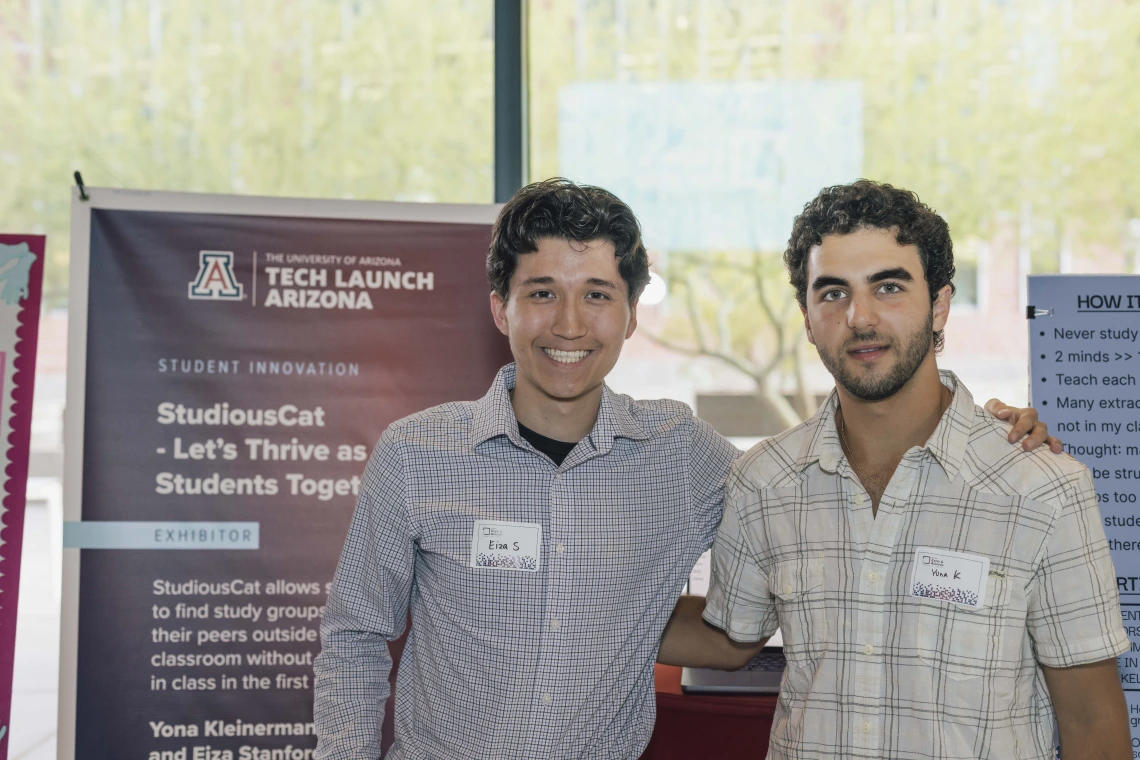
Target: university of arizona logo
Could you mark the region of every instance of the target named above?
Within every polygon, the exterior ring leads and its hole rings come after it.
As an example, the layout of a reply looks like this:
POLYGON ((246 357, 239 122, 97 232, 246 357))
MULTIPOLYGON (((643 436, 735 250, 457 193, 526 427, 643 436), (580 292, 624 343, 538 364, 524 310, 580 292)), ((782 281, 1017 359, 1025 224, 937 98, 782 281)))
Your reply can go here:
POLYGON ((200 251, 200 265, 196 278, 189 283, 188 296, 191 299, 224 300, 240 300, 243 296, 243 285, 237 281, 233 271, 233 253, 228 251, 200 251))

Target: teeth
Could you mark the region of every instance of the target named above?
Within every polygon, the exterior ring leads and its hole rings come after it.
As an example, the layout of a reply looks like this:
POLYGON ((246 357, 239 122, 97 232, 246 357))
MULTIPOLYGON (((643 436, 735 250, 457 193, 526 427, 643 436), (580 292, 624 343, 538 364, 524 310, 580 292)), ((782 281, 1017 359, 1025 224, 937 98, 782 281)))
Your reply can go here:
POLYGON ((587 351, 563 351, 554 349, 544 348, 544 352, 556 361, 563 363, 574 363, 579 361, 586 357, 591 352, 587 351))

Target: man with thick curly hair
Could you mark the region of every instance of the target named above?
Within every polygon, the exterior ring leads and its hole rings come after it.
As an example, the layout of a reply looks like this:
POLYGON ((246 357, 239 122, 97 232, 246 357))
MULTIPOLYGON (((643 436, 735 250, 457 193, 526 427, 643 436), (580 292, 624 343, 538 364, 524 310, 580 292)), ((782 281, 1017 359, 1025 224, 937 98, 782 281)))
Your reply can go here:
MULTIPOLYGON (((784 256, 784 261, 801 307, 807 306, 807 263, 810 252, 827 235, 846 235, 861 229, 893 230, 898 245, 915 245, 922 263, 932 303, 943 287, 949 286, 951 295, 957 292, 953 282, 955 271, 952 243, 948 225, 939 215, 922 202, 914 192, 867 180, 860 180, 851 184, 826 188, 806 206, 796 220, 784 256)), ((936 353, 940 353, 945 342, 942 330, 933 335, 933 346, 936 353)))
POLYGON ((1071 458, 1010 448, 1007 427, 981 409, 953 373, 938 370, 936 359, 954 290, 952 249, 947 224, 912 192, 862 180, 824 189, 796 219, 784 260, 802 309, 807 335, 835 380, 835 390, 814 418, 757 445, 734 464, 726 485, 726 508, 714 548, 709 600, 682 599, 667 629, 659 658, 666 663, 739 668, 742 656, 781 630, 787 662, 767 757, 806 760, 838 758, 1055 758, 1054 717, 1063 759, 1132 757, 1128 716, 1115 659, 1131 647, 1123 628, 1115 575, 1089 470, 1071 458))

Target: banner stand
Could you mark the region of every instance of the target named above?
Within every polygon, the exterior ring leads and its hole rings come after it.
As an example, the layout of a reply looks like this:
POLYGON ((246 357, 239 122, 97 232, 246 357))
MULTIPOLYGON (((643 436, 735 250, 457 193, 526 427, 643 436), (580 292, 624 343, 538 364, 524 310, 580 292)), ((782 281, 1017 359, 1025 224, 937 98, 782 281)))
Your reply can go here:
POLYGON ((73 187, 64 505, 65 525, 58 752, 60 760, 119 760, 124 757, 188 760, 308 752, 315 744, 312 723, 312 659, 319 651, 319 617, 371 448, 388 423, 433 405, 481 397, 510 353, 490 316, 484 262, 497 207, 244 197, 86 188, 86 202, 73 187))

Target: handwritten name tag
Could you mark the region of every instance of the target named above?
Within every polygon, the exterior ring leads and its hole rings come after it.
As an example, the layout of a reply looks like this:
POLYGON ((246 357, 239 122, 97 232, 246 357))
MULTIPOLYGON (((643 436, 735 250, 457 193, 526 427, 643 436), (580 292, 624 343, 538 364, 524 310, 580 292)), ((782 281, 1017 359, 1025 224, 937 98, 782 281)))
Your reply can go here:
POLYGON ((537 523, 520 523, 484 520, 475 520, 471 543, 471 567, 489 569, 537 572, 540 565, 541 525, 537 523))
POLYGON ((990 563, 987 557, 927 547, 918 547, 914 559, 911 582, 911 595, 950 602, 974 608, 979 608, 985 605, 986 584, 990 563))

